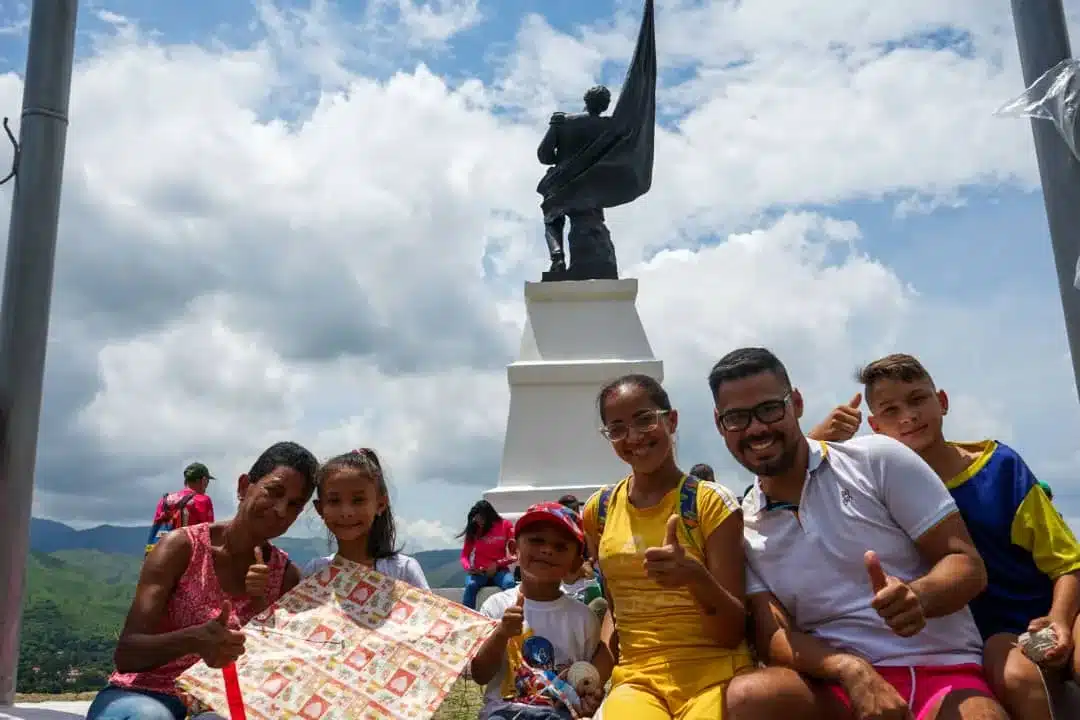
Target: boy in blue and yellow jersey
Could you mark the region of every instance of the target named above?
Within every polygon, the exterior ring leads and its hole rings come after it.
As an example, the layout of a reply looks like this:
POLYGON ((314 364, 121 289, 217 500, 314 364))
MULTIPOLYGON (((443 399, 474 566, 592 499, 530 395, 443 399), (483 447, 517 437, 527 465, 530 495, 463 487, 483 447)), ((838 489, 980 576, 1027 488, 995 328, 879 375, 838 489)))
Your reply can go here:
POLYGON ((916 451, 942 478, 955 500, 988 570, 988 588, 969 605, 985 642, 984 664, 990 683, 1014 719, 1041 720, 1050 717, 1050 707, 1040 670, 1015 645, 1018 634, 1052 625, 1059 640, 1043 664, 1048 681, 1080 676, 1080 660, 1074 650, 1074 639, 1080 631, 1080 544, 1049 498, 1047 492, 1015 450, 995 440, 959 444, 944 440, 943 419, 948 410, 948 396, 936 387, 929 373, 914 356, 895 354, 870 363, 858 373, 871 413, 869 424, 874 431, 898 440, 916 451))

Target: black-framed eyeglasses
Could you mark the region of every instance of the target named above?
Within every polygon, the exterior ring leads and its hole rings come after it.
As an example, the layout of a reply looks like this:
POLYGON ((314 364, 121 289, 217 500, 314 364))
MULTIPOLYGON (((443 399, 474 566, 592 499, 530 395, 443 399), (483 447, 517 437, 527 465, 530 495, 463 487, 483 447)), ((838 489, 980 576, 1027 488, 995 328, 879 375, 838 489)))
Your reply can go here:
POLYGON ((791 396, 790 391, 782 399, 765 401, 749 409, 738 409, 727 411, 719 416, 718 423, 722 429, 728 432, 737 432, 742 431, 749 427, 754 417, 763 424, 772 424, 780 421, 785 417, 791 396))
POLYGON ((651 432, 657 428, 662 417, 668 414, 670 410, 655 409, 635 415, 629 423, 615 422, 601 427, 599 432, 611 442, 620 442, 628 437, 631 429, 640 434, 651 432))

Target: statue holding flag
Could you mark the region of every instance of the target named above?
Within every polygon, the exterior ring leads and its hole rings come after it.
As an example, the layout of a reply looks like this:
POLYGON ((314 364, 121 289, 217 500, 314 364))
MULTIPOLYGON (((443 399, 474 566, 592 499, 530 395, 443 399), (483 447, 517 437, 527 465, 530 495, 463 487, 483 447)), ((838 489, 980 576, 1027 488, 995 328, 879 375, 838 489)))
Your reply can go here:
POLYGON ((651 188, 654 151, 655 103, 657 70, 653 0, 647 0, 635 51, 615 108, 610 116, 602 116, 612 100, 607 87, 597 86, 584 93, 585 112, 580 114, 554 113, 537 153, 540 163, 550 166, 536 188, 542 199, 546 241, 551 259, 551 268, 543 274, 543 281, 602 279, 618 279, 618 270, 615 252, 605 220, 604 209, 632 202, 651 188), (564 230, 568 218, 570 227, 566 239, 570 256, 567 264, 564 230))

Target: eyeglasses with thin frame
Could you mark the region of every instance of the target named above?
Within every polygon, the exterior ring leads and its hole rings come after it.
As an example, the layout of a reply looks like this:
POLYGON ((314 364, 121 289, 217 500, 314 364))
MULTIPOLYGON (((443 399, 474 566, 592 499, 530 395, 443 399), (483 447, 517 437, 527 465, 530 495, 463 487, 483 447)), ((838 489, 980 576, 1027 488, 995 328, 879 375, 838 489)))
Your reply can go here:
POLYGON ((640 434, 644 434, 655 430, 659 425, 660 419, 668 414, 670 410, 654 409, 634 416, 629 424, 617 422, 600 427, 601 434, 611 442, 618 442, 626 439, 629 435, 631 429, 640 434))
POLYGON ((791 392, 787 392, 782 399, 765 401, 747 409, 738 409, 727 411, 719 416, 718 422, 722 429, 728 432, 739 432, 748 428, 754 418, 764 424, 771 424, 776 423, 784 419, 791 396, 791 392))

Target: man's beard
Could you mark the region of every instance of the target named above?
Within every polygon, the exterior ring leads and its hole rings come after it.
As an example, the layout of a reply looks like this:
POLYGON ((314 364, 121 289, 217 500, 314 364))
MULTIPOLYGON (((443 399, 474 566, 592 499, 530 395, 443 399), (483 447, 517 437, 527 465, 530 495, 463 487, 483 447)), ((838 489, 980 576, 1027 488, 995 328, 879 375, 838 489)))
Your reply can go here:
POLYGON ((798 451, 798 445, 794 443, 790 445, 786 445, 786 440, 779 440, 785 444, 784 449, 780 455, 773 460, 757 463, 743 463, 746 468, 758 476, 765 477, 772 477, 784 474, 792 468, 796 462, 798 451))

